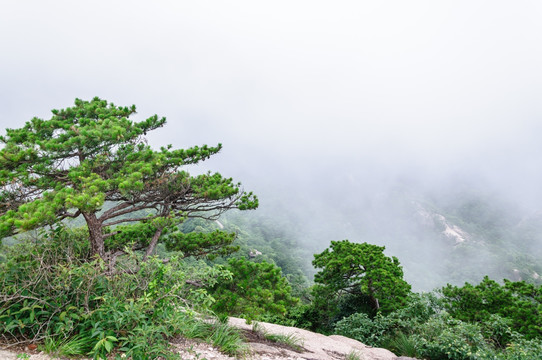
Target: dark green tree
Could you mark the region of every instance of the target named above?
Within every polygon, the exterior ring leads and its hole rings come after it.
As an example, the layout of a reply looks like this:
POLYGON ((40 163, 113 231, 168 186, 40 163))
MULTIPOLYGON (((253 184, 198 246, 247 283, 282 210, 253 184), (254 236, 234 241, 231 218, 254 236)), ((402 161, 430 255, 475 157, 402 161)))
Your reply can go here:
POLYGON ((340 320, 337 315, 346 316, 358 312, 366 312, 373 314, 380 312, 385 314, 399 308, 405 303, 411 288, 409 284, 403 280, 403 271, 396 257, 388 257, 383 253, 386 248, 366 243, 352 243, 347 240, 342 241, 332 241, 330 247, 319 254, 314 255, 313 265, 320 270, 315 276, 315 286, 313 290, 315 307, 322 309, 321 313, 329 317, 329 321, 340 320))
POLYGON ((282 276, 282 270, 272 263, 264 262, 254 262, 244 258, 231 258, 228 263, 227 268, 232 274, 232 278, 228 281, 222 281, 216 284, 211 290, 211 294, 216 300, 212 309, 221 314, 240 315, 249 320, 255 319, 262 315, 285 315, 288 309, 297 304, 299 299, 292 296, 292 290, 286 278, 282 276))
POLYGON ((196 164, 219 152, 222 147, 197 146, 187 149, 172 149, 171 144, 156 151, 148 145, 144 135, 165 125, 166 119, 155 115, 137 123, 129 119, 136 111, 135 106, 127 107, 117 106, 95 97, 92 101, 75 100, 75 106, 60 110, 52 110, 53 116, 48 120, 34 118, 19 129, 6 129, 6 135, 0 137, 3 146, 0 150, 0 238, 21 232, 57 223, 65 219, 82 217, 87 224, 92 254, 111 260, 118 254, 120 248, 107 248, 105 240, 117 236, 117 241, 110 242, 119 246, 120 233, 124 228, 118 224, 145 222, 148 237, 137 244, 145 246, 145 258, 152 254, 157 244, 168 229, 173 229, 188 217, 215 219, 224 211, 235 208, 243 210, 257 208, 257 198, 251 193, 245 193, 238 183, 217 173, 192 176, 181 168, 185 165, 196 164))
POLYGON ((495 314, 511 320, 511 329, 525 335, 528 339, 542 338, 542 287, 522 281, 514 282, 504 279, 504 285, 500 284, 486 276, 479 284, 475 285, 468 283, 461 287, 453 286, 449 284, 441 290, 446 308, 452 316, 461 320, 471 322, 487 322, 495 314))

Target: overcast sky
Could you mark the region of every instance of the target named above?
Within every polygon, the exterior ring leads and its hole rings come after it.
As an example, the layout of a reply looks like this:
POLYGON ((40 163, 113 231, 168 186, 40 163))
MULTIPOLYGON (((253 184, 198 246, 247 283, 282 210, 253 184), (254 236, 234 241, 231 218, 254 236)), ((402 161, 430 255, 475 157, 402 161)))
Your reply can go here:
POLYGON ((251 189, 269 194, 310 182, 325 184, 331 177, 378 182, 406 171, 445 178, 456 172, 487 179, 504 189, 508 186, 527 189, 534 197, 540 179, 542 119, 542 1, 152 1, 0 1, 0 128, 19 127, 34 116, 48 118, 50 109, 71 106, 75 97, 86 99, 98 96, 120 105, 136 104, 141 118, 157 113, 168 118, 168 125, 151 137, 154 145, 170 143, 177 147, 222 142, 224 151, 209 163, 209 167, 234 176, 251 189))

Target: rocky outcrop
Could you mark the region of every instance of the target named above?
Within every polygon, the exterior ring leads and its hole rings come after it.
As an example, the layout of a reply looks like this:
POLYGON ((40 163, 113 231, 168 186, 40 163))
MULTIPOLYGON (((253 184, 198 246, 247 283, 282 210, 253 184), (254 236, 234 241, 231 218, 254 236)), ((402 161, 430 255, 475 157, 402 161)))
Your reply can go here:
MULTIPOLYGON (((266 344, 252 343, 248 344, 252 350, 254 359, 296 359, 319 360, 345 360, 348 354, 353 355, 362 360, 394 360, 398 357, 389 350, 367 346, 358 341, 342 336, 337 335, 327 336, 302 329, 274 324, 259 322, 258 327, 263 329, 267 333, 274 334, 295 336, 299 340, 303 350, 297 351, 271 346, 266 344)), ((238 328, 246 330, 252 330, 253 325, 246 324, 245 319, 234 318, 230 318, 230 324, 238 328)))
POLYGON ((419 223, 434 230, 438 230, 445 238, 454 241, 455 245, 468 241, 472 236, 455 224, 449 222, 443 215, 429 211, 420 204, 416 202, 412 202, 416 208, 415 215, 419 223))

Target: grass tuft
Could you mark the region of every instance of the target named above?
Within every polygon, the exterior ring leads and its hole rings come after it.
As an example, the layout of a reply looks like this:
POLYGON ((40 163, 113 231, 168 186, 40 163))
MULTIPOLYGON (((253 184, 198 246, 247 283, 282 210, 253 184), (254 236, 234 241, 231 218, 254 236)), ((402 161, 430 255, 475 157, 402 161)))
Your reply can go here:
POLYGON ((260 323, 255 322, 252 327, 252 331, 269 341, 285 345, 298 352, 302 352, 304 350, 303 345, 303 339, 299 338, 296 334, 272 334, 267 331, 260 323))
POLYGON ((363 360, 365 359, 364 355, 360 352, 356 350, 352 350, 345 356, 345 360, 363 360))
POLYGON ((394 336, 390 338, 383 344, 385 348, 389 349, 395 353, 401 356, 418 357, 419 353, 418 351, 416 342, 412 339, 403 333, 398 331, 394 336))

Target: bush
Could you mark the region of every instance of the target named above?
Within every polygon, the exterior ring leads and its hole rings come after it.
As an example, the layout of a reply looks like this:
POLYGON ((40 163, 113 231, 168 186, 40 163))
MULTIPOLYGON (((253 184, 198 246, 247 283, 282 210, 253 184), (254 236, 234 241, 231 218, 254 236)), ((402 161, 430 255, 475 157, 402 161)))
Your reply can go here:
POLYGON ((286 326, 295 327, 305 329, 311 329, 313 324, 312 321, 313 315, 311 306, 308 304, 299 303, 295 305, 287 308, 287 311, 285 315, 281 314, 271 314, 267 313, 260 316, 258 318, 259 321, 267 322, 281 325, 286 326))
POLYGON ((483 322, 490 321, 491 316, 496 314, 511 320, 510 326, 513 330, 523 334, 529 339, 542 338, 542 288, 524 281, 512 282, 505 279, 503 286, 486 277, 477 285, 466 284, 462 287, 448 285, 442 289, 446 308, 453 316, 461 320, 483 322))
POLYGON ((336 333, 342 335, 353 338, 371 346, 385 346, 385 342, 401 334, 409 334, 421 324, 425 323, 429 319, 438 312, 438 301, 433 294, 411 294, 407 301, 407 305, 403 308, 395 311, 386 316, 379 314, 373 318, 365 313, 356 313, 337 322, 334 329, 336 333))
POLYGON ((413 336, 418 345, 418 351, 422 357, 433 359, 467 360, 486 359, 491 351, 482 334, 480 326, 476 324, 471 324, 456 320, 446 315, 442 316, 432 317, 429 321, 418 328, 417 334, 413 336))
POLYGON ((413 336, 405 334, 401 332, 397 332, 391 336, 386 337, 382 342, 382 347, 390 350, 396 354, 403 356, 414 357, 419 357, 419 344, 413 336))
POLYGON ((542 359, 542 342, 535 340, 527 340, 523 338, 519 338, 510 344, 509 344, 505 351, 499 355, 499 359, 506 360, 513 360, 536 359, 542 359))
POLYGON ((379 346, 380 342, 379 341, 382 337, 389 329, 389 325, 382 322, 385 318, 381 316, 378 316, 372 319, 365 313, 356 313, 336 323, 335 328, 335 333, 355 339, 369 346, 379 346))
POLYGON ((167 339, 185 331, 187 324, 198 320, 194 317, 194 310, 205 310, 213 300, 203 288, 231 275, 220 267, 212 268, 199 261, 187 262, 173 256, 168 262, 154 257, 142 263, 140 255, 133 253, 118 259, 116 268, 110 269, 100 258, 89 259, 89 244, 86 231, 59 228, 45 235, 38 241, 24 241, 19 244, 4 248, 7 261, 0 264, 0 333, 5 341, 25 343, 46 341, 45 346, 47 350, 66 355, 90 355, 96 358, 103 358, 115 348, 137 359, 162 357, 173 358, 173 354, 169 352, 167 339))
POLYGON ((512 330, 511 325, 512 321, 494 314, 486 321, 471 323, 454 318, 443 310, 442 300, 431 294, 411 295, 407 306, 391 313, 386 316, 378 315, 372 319, 365 313, 354 314, 336 323, 335 328, 336 333, 356 339, 368 345, 386 348, 399 355, 435 360, 448 359, 458 360, 465 359, 500 359, 504 360, 535 359, 542 359, 542 342, 538 340, 529 340, 523 335, 512 330))

